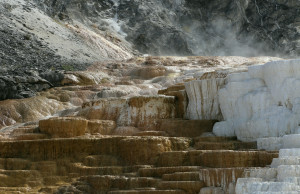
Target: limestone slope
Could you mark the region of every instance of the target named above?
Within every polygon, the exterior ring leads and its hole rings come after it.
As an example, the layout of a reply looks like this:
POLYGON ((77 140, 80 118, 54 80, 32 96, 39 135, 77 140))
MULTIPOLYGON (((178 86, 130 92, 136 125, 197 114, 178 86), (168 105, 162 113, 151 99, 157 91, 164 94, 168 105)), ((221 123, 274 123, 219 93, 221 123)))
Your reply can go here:
POLYGON ((90 23, 87 24, 79 21, 67 22, 62 21, 55 17, 51 17, 35 3, 33 1, 17 0, 4 0, 0 2, 0 17, 1 15, 0 27, 0 100, 26 98, 34 96, 38 92, 55 86, 59 86, 64 76, 62 71, 73 71, 84 70, 89 66, 99 61, 116 60, 124 60, 133 57, 131 46, 125 41, 114 36, 114 33, 106 33, 98 29, 90 23))
POLYGON ((1 74, 8 74, 13 75, 22 74, 26 71, 33 70, 39 72, 50 70, 77 70, 84 69, 89 65, 96 61, 111 60, 111 59, 118 60, 132 58, 131 49, 124 44, 119 39, 114 42, 107 38, 101 31, 89 24, 86 26, 80 22, 75 22, 70 23, 60 21, 59 19, 50 17, 32 1, 18 0, 5 0, 0 2, 1 18, 0 29, 1 37, 1 49, 0 56, 1 74))

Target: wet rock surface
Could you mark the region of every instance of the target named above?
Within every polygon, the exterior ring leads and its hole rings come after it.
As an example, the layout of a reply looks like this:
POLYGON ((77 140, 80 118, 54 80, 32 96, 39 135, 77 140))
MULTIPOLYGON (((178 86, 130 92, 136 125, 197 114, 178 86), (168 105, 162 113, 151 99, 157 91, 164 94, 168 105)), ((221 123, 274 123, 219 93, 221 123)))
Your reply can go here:
POLYGON ((162 193, 197 193, 206 190, 217 190, 231 193, 237 178, 244 176, 244 170, 254 170, 258 167, 262 167, 269 163, 279 153, 260 151, 243 151, 225 150, 221 151, 201 150, 191 151, 192 142, 191 138, 149 137, 105 137, 93 139, 81 138, 56 139, 25 141, 19 141, 1 142, 0 168, 1 178, 1 191, 17 191, 22 192, 26 189, 31 192, 42 192, 65 193, 70 191, 79 193, 110 192, 126 192, 143 193, 147 192, 162 193), (227 152, 228 158, 225 167, 222 163, 227 152), (213 158, 217 159, 214 161, 207 161, 213 158), (14 156, 18 152, 18 159, 14 156), (227 167, 232 165, 241 167, 227 167))
POLYGON ((275 55, 291 57, 299 55, 298 8, 300 4, 295 1, 251 1, 241 0, 209 1, 179 0, 173 1, 143 0, 63 1, 49 0, 36 1, 20 0, 1 0, 0 6, 0 193, 150 193, 201 193, 253 193, 264 192, 299 193, 299 181, 299 96, 297 88, 299 84, 299 60, 284 60, 273 57, 199 57, 189 55, 238 55, 242 56, 275 55), (147 55, 181 55, 176 57, 166 56, 155 57, 147 55), (180 57, 187 54, 191 57, 180 57))
MULTIPOLYGON (((278 152, 258 150, 255 142, 241 142, 235 137, 218 137, 212 133, 218 115, 209 109, 218 90, 213 90, 214 85, 206 80, 224 79, 223 82, 227 83, 226 78, 233 74, 246 73, 249 66, 281 59, 268 57, 247 58, 243 57, 138 57, 133 59, 117 62, 102 62, 90 66, 87 71, 66 71, 59 75, 46 72, 39 76, 43 83, 54 83, 61 86, 45 89, 31 98, 0 101, 0 191, 6 193, 18 192, 47 193, 100 193, 126 193, 233 193, 239 177, 248 177, 247 171, 271 164, 273 158, 278 157, 278 152), (203 103, 207 104, 206 121, 200 116, 201 108, 192 109, 187 107, 200 107, 203 103), (192 88, 190 83, 195 83, 192 88), (192 112, 196 115, 193 119, 192 112)), ((285 161, 276 160, 273 167, 285 161)), ((299 161, 295 159, 287 161, 290 163, 299 161)))
MULTIPOLYGON (((77 114, 75 110, 81 107, 83 103, 90 106, 89 110, 76 110, 83 112, 83 116, 93 119, 107 119, 116 121, 119 123, 136 123, 135 127, 140 125, 137 123, 146 123, 142 120, 133 120, 129 121, 131 115, 140 115, 140 119, 148 117, 156 117, 151 113, 145 116, 143 112, 133 107, 143 106, 146 113, 149 108, 156 114, 161 112, 166 116, 157 118, 169 118, 204 119, 202 118, 193 118, 189 116, 188 102, 192 106, 200 106, 201 101, 197 100, 198 104, 192 98, 188 99, 186 93, 184 83, 190 80, 214 78, 215 71, 220 71, 220 75, 227 75, 222 72, 229 72, 225 69, 232 68, 230 72, 241 71, 245 71, 249 65, 258 64, 274 60, 279 60, 279 58, 263 57, 256 58, 234 57, 140 57, 135 59, 118 62, 113 62, 99 63, 89 67, 88 71, 78 71, 74 72, 70 71, 61 72, 57 71, 42 72, 37 75, 32 71, 29 77, 23 76, 15 76, 14 79, 4 76, 5 83, 0 85, 2 89, 1 98, 6 99, 7 97, 16 98, 20 98, 36 96, 25 100, 10 100, 1 102, 1 122, 1 126, 8 126, 12 123, 34 121, 34 119, 40 119, 44 116, 49 116, 56 113, 64 116, 77 114), (161 66, 164 65, 165 71, 164 75, 158 74, 153 78, 146 79, 142 77, 138 77, 132 78, 132 71, 140 68, 161 66), (107 111, 97 109, 97 101, 108 103, 107 111), (167 104, 169 105, 160 111, 158 104, 153 107, 153 103, 159 103, 167 104), (155 97, 158 93, 171 96, 167 98, 161 97, 155 97), (162 99, 174 99, 174 103, 166 102, 162 99), (119 115, 118 111, 113 111, 112 106, 119 110, 123 114, 119 115), (141 97, 143 95, 154 96, 153 98, 141 97), (98 116, 91 113, 98 110, 98 116), (167 111, 176 109, 177 110, 173 113, 167 111), (35 92, 40 90, 46 90, 36 93, 35 92), (120 97, 124 99, 122 104, 120 97), (53 88, 53 86, 63 86, 53 88), (121 102, 118 106, 116 102, 121 102), (131 107, 126 110, 126 106, 131 107), (26 114, 35 116, 26 116, 26 114), (43 106, 48 107, 43 109, 43 106), (53 107, 48 106, 47 103, 53 107)), ((154 126, 156 122, 148 124, 150 130, 150 125, 154 126)), ((196 99, 201 97, 195 93, 196 99)), ((219 119, 217 118, 207 117, 207 119, 219 119)))
POLYGON ((81 118, 71 117, 70 118, 66 117, 62 117, 58 118, 54 117, 49 119, 39 121, 39 128, 42 133, 45 133, 50 135, 54 138, 60 138, 58 137, 64 138, 81 136, 84 135, 87 130, 88 122, 87 120, 81 118))

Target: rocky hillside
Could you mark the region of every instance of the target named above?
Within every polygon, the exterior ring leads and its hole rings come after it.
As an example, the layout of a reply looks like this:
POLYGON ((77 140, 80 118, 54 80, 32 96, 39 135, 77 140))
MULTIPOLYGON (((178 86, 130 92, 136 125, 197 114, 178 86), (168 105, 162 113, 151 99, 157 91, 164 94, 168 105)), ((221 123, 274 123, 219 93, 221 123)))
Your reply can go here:
POLYGON ((99 61, 114 60, 123 60, 131 58, 133 54, 131 47, 126 41, 114 36, 115 34, 98 30, 92 23, 86 24, 79 21, 66 22, 54 17, 50 17, 44 10, 40 8, 33 1, 17 0, 4 0, 0 2, 0 12, 1 16, 0 27, 0 68, 0 100, 16 98, 24 98, 34 96, 36 92, 56 86, 58 86, 63 77, 63 71, 68 71, 83 70, 94 63, 99 61))
POLYGON ((211 1, 201 0, 180 0, 172 1, 168 0, 164 1, 154 0, 135 0, 127 1, 123 0, 85 1, 78 0, 72 1, 67 1, 46 0, 42 1, 36 1, 42 9, 49 15, 65 22, 78 21, 88 26, 93 25, 102 31, 106 31, 111 28, 120 35, 124 37, 130 44, 140 52, 155 55, 234 55, 243 56, 272 55, 276 54, 280 55, 295 56, 299 55, 299 48, 298 44, 299 38, 298 9, 300 5, 297 1, 269 1, 257 0, 253 1, 243 0, 227 0, 223 1, 215 0, 211 1))
POLYGON ((225 1, 195 1, 191 0, 161 1, 156 0, 146 1, 130 1, 116 0, 90 1, 45 0, 41 1, 15 0, 2 0, 0 4, 1 19, 0 24, 0 90, 1 88, 0 99, 23 98, 34 96, 36 92, 55 86, 62 80, 63 71, 84 70, 89 66, 100 61, 115 60, 125 60, 139 54, 160 55, 199 55, 222 55, 255 56, 261 55, 294 57, 299 54, 298 38, 299 40, 298 25, 298 5, 297 1, 249 1, 245 0, 225 1))
POLYGON ((22 74, 24 70, 37 70, 41 71, 50 70, 81 70, 96 61, 111 60, 122 60, 132 57, 130 47, 126 48, 126 44, 118 44, 122 40, 109 41, 92 23, 84 25, 80 21, 80 17, 78 22, 74 21, 69 23, 50 16, 43 10, 37 6, 34 2, 22 0, 5 0, 0 2, 1 18, 1 46, 1 66, 2 73, 9 72, 22 74))
POLYGON ((297 1, 249 1, 245 0, 225 1, 195 1, 191 0, 165 1, 124 1, 120 0, 88 1, 77 0, 73 1, 64 1, 49 0, 37 1, 15 0, 4 0, 0 2, 1 16, 1 53, 1 72, 12 70, 16 71, 20 68, 33 69, 38 65, 48 69, 83 69, 86 64, 101 60, 131 58, 132 48, 137 49, 140 53, 155 55, 228 55, 250 56, 265 55, 297 56, 299 52, 298 41, 299 37, 298 22, 297 1))

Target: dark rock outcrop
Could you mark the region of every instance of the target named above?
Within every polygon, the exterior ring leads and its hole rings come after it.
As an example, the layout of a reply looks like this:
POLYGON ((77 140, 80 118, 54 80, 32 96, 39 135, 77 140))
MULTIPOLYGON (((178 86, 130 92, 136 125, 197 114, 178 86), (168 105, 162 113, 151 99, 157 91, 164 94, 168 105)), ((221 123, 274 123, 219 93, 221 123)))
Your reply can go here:
POLYGON ((203 0, 188 0, 166 1, 153 0, 149 1, 143 0, 136 0, 128 1, 118 0, 92 1, 92 4, 88 2, 79 0, 73 1, 64 1, 48 0, 46 1, 40 1, 39 5, 53 17, 61 18, 67 21, 79 20, 84 21, 90 21, 100 29, 105 31, 111 27, 118 33, 123 36, 141 52, 156 55, 240 55, 244 56, 263 55, 276 55, 297 56, 300 51, 298 47, 299 33, 299 17, 299 3, 296 1, 280 1, 282 0, 268 1, 259 0, 251 1, 245 0, 223 1, 215 0, 211 1, 203 0))
POLYGON ((19 76, 0 76, 0 100, 11 99, 15 99, 26 98, 34 96, 36 92, 46 89, 51 88, 52 84, 45 80, 37 76, 27 76, 23 77, 19 76))
POLYGON ((21 76, 16 74, 20 74, 18 72, 14 73, 11 75, 0 76, 0 100, 11 99, 18 99, 31 97, 35 96, 36 92, 39 92, 50 88, 56 86, 60 86, 64 76, 63 72, 59 71, 46 71, 40 74, 36 72, 32 71, 33 72, 22 72, 21 76))

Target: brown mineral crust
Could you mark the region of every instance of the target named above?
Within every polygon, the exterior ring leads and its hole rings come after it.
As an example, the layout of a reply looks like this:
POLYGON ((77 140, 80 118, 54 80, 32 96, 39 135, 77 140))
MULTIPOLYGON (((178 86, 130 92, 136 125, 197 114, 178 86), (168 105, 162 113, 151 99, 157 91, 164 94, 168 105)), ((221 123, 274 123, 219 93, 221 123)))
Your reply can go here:
POLYGON ((244 151, 220 150, 212 151, 206 150, 208 151, 194 151, 189 154, 189 158, 190 157, 194 158, 194 161, 201 164, 202 166, 209 167, 225 168, 234 167, 264 167, 267 165, 271 164, 273 158, 274 158, 278 157, 278 153, 274 152, 274 153, 270 152, 258 151, 244 151))
POLYGON ((188 104, 188 100, 184 84, 177 84, 172 86, 171 86, 166 89, 157 91, 159 92, 157 93, 161 95, 174 96, 175 98, 176 116, 174 117, 179 118, 184 118, 185 116, 186 109, 188 104))
POLYGON ((119 116, 120 116, 121 112, 125 105, 127 100, 126 99, 116 98, 110 98, 108 99, 102 99, 85 103, 82 106, 83 110, 79 113, 79 116, 83 116, 90 120, 94 119, 109 120, 117 121, 119 116))
POLYGON ((110 135, 115 128, 116 128, 116 124, 115 121, 107 120, 89 120, 88 123, 87 132, 91 134, 100 133, 102 135, 110 135))
POLYGON ((193 120, 173 119, 162 119, 160 120, 159 121, 159 130, 167 132, 170 136, 177 137, 194 137, 201 136, 203 133, 208 132, 212 132, 212 131, 214 124, 218 121, 214 120, 193 120))
POLYGON ((114 135, 127 136, 131 136, 135 134, 140 132, 140 130, 138 128, 130 126, 122 126, 118 127, 114 130, 112 134, 114 135))
POLYGON ((179 139, 159 137, 138 137, 136 138, 128 138, 121 140, 123 146, 121 148, 120 146, 121 152, 121 157, 125 159, 124 160, 129 162, 131 164, 142 164, 146 161, 150 164, 156 163, 160 153, 172 150, 180 150, 185 149, 189 147, 190 142, 183 138, 184 139, 179 139), (143 149, 147 146, 147 151, 143 149))
POLYGON ((186 149, 190 146, 191 140, 187 138, 177 138, 177 139, 165 137, 122 137, 110 137, 98 139, 84 139, 76 138, 40 140, 24 141, 4 141, 0 142, 0 158, 28 158, 34 160, 51 160, 67 158, 80 158, 85 155, 112 155, 119 156, 123 159, 125 163, 132 164, 148 164, 150 158, 151 163, 156 162, 153 158, 157 158, 158 154, 165 151, 180 150, 186 149), (150 149, 143 149, 146 147, 150 149))
POLYGON ((151 79, 156 77, 163 76, 166 74, 166 70, 165 67, 161 66, 149 66, 147 67, 143 67, 136 69, 135 69, 130 72, 130 76, 134 78, 145 79, 151 79))
POLYGON ((78 116, 84 117, 88 119, 92 119, 111 120, 116 121, 118 126, 132 126, 142 130, 157 130, 157 120, 160 119, 174 118, 175 112, 174 97, 159 96, 136 96, 138 97, 124 98, 112 98, 102 99, 90 102, 85 103, 82 105, 83 110, 79 112, 78 116))
POLYGON ((56 117, 48 119, 39 121, 39 128, 42 133, 45 133, 50 135, 53 137, 68 138, 73 137, 80 136, 84 135, 87 130, 88 122, 87 120, 82 118, 76 117, 56 117))
POLYGON ((175 115, 174 98, 170 97, 164 97, 158 96, 160 97, 134 97, 129 99, 128 102, 129 107, 128 108, 128 113, 129 120, 128 125, 132 125, 142 130, 157 130, 157 120, 160 119, 174 118, 175 115))

